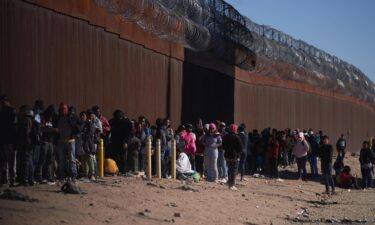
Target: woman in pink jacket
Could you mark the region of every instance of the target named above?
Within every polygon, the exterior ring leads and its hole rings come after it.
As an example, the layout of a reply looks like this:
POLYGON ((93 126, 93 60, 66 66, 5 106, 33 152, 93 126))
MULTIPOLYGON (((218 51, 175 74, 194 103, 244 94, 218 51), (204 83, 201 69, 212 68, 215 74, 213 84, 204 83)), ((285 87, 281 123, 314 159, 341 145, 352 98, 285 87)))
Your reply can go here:
POLYGON ((293 149, 294 154, 296 158, 298 169, 298 171, 299 179, 306 180, 306 176, 307 174, 306 170, 307 154, 309 150, 309 145, 307 141, 305 140, 304 135, 301 131, 300 133, 299 131, 298 136, 296 136, 296 143, 293 149), (302 171, 302 175, 301 173, 302 171))
POLYGON ((181 136, 181 137, 184 141, 185 142, 184 151, 187 155, 191 164, 192 168, 195 172, 196 168, 195 163, 196 143, 195 145, 196 138, 196 135, 192 132, 193 128, 193 125, 191 124, 187 124, 186 127, 186 132, 182 133, 181 136))

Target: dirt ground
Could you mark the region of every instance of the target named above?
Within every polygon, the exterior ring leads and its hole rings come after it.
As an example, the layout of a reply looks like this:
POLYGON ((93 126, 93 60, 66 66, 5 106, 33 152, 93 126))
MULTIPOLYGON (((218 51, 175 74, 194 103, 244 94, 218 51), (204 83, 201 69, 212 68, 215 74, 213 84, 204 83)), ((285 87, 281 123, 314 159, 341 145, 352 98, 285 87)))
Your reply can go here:
MULTIPOLYGON (((337 194, 332 196, 322 194, 325 189, 318 179, 305 182, 293 179, 295 168, 291 167, 281 173, 282 182, 263 178, 246 177, 247 181, 242 182, 237 181, 238 191, 231 191, 224 185, 202 181, 196 184, 185 185, 180 181, 163 179, 148 181, 132 177, 106 177, 95 183, 79 182, 80 188, 88 194, 78 195, 64 194, 60 192, 60 186, 37 185, 32 187, 17 187, 12 189, 39 201, 29 202, 0 199, 0 225, 11 225, 72 224, 82 225, 111 224, 235 224, 249 225, 260 224, 360 224, 375 224, 375 189, 367 190, 351 190, 337 189, 337 194)), ((348 156, 345 161, 360 177, 358 161, 358 157, 348 156)))

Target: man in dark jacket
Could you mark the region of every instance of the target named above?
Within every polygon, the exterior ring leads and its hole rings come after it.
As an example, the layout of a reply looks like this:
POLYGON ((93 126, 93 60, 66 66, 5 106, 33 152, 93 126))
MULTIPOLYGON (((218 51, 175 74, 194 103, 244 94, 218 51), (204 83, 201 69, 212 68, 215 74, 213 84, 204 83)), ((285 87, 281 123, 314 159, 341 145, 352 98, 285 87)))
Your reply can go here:
POLYGON ((10 187, 14 185, 16 169, 15 168, 16 154, 16 150, 15 146, 16 142, 16 128, 17 118, 16 111, 10 104, 6 96, 1 96, 0 99, 0 186, 3 184, 8 184, 8 180, 10 187))
POLYGON ((133 125, 129 119, 125 115, 121 110, 116 110, 113 114, 113 118, 110 122, 111 130, 111 148, 112 154, 116 162, 119 166, 119 169, 122 174, 125 175, 127 170, 127 166, 126 163, 128 155, 128 151, 127 151, 131 133, 133 125))
POLYGON ((322 168, 325 184, 326 189, 326 193, 329 194, 329 186, 331 186, 332 192, 333 195, 335 192, 334 183, 332 175, 332 165, 333 149, 332 145, 329 144, 329 140, 328 136, 324 136, 322 137, 321 138, 322 144, 319 149, 318 152, 319 156, 320 156, 322 168))
POLYGON ((228 186, 230 190, 238 190, 235 186, 235 180, 238 169, 239 160, 242 153, 242 147, 241 140, 237 134, 237 131, 238 127, 236 124, 232 124, 229 129, 229 133, 228 134, 224 136, 223 141, 223 145, 222 145, 225 151, 224 155, 227 162, 228 168, 228 186))
POLYGON ((318 175, 317 160, 317 153, 319 145, 318 144, 312 130, 309 130, 307 140, 310 146, 310 152, 308 153, 309 163, 310 161, 311 175, 312 177, 316 177, 318 175))
POLYGON ((360 157, 359 159, 361 167, 362 179, 362 187, 363 189, 372 187, 373 169, 375 161, 375 156, 369 147, 369 143, 366 141, 364 142, 363 143, 363 147, 360 152, 360 157))
POLYGON ((61 103, 59 109, 59 115, 57 119, 57 123, 54 125, 58 127, 59 137, 59 141, 57 150, 58 160, 58 179, 62 180, 66 178, 66 172, 68 172, 68 177, 72 178, 73 181, 75 181, 77 175, 76 158, 76 149, 75 136, 79 133, 77 128, 79 117, 74 113, 68 113, 68 107, 65 103, 61 103))
POLYGON ((18 147, 18 153, 19 157, 18 162, 20 163, 19 168, 20 170, 18 174, 19 176, 20 184, 26 186, 34 184, 33 173, 33 165, 32 156, 33 156, 31 135, 33 123, 33 112, 29 106, 25 105, 20 107, 20 112, 18 125, 17 129, 18 147))

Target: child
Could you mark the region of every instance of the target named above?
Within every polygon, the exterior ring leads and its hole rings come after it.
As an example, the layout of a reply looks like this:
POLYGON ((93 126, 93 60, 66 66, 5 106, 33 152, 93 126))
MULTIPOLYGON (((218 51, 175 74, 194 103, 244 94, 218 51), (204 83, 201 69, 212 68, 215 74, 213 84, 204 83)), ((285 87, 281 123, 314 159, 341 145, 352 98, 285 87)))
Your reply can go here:
POLYGON ((332 145, 329 144, 329 140, 328 136, 323 136, 322 139, 322 144, 319 149, 319 155, 321 159, 321 162, 324 180, 325 181, 326 193, 329 194, 329 186, 331 186, 332 194, 334 194, 335 190, 334 183, 332 175, 332 165, 333 149, 332 145))

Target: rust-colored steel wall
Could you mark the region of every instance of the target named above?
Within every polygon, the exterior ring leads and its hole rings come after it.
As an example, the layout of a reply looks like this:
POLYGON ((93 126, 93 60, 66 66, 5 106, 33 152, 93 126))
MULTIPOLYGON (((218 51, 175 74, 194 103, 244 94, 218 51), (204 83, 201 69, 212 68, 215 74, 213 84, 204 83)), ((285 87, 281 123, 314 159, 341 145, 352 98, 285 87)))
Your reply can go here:
POLYGON ((57 104, 62 101, 75 106, 80 110, 88 108, 95 104, 101 106, 105 115, 110 117, 115 109, 123 109, 131 118, 135 118, 142 114, 149 118, 153 122, 158 117, 170 116, 175 126, 180 122, 181 106, 182 62, 178 60, 155 52, 144 47, 119 38, 116 34, 107 32, 102 28, 88 24, 88 22, 77 19, 21 1, 3 0, 0 4, 1 15, 0 40, 1 63, 0 92, 8 95, 13 105, 32 104, 35 99, 42 98, 47 103, 57 104), (168 98, 168 89, 171 94, 168 98))
POLYGON ((314 94, 289 89, 259 85, 252 85, 241 81, 235 80, 235 122, 240 123, 245 122, 249 129, 262 129, 268 127, 280 129, 291 128, 322 130, 331 137, 331 142, 335 143, 341 133, 349 136, 349 149, 352 151, 359 151, 362 141, 368 140, 369 136, 375 134, 375 117, 374 113, 358 105, 328 97, 324 97, 314 94))

